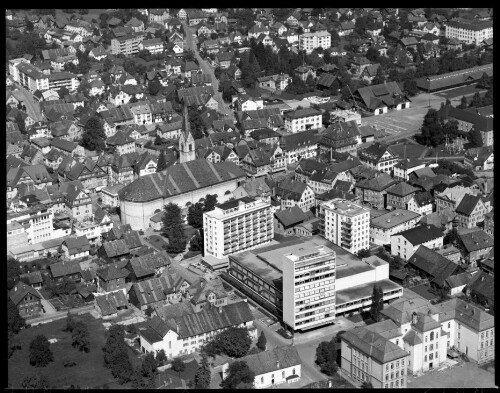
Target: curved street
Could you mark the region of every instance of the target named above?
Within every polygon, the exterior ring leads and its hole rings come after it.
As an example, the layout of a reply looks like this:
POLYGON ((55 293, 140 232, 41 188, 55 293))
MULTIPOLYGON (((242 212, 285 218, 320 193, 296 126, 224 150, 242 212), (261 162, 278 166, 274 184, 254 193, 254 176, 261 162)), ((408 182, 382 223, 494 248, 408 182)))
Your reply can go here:
POLYGON ((197 60, 203 72, 203 73, 211 75, 212 81, 212 85, 215 93, 214 98, 219 104, 219 112, 223 114, 228 118, 235 122, 234 112, 230 109, 228 104, 224 103, 221 92, 218 91, 219 87, 219 82, 214 73, 214 69, 200 56, 197 46, 194 42, 193 37, 193 32, 191 28, 187 25, 185 21, 181 21, 186 35, 185 40, 185 49, 191 49, 194 53, 197 60))

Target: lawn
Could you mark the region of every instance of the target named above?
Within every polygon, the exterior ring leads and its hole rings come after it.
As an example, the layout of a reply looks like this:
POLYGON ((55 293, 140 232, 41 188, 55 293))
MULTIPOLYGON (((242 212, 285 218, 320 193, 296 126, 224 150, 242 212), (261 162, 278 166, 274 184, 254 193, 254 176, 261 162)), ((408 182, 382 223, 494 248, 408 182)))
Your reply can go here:
POLYGON ((52 388, 60 388, 68 387, 73 384, 82 387, 97 387, 106 384, 111 388, 116 388, 120 387, 112 376, 110 370, 104 367, 104 355, 102 349, 106 341, 104 328, 101 321, 95 319, 88 314, 77 317, 86 323, 90 332, 90 353, 80 352, 71 346, 71 333, 62 331, 67 321, 63 319, 22 330, 18 335, 22 348, 14 353, 8 361, 8 383, 15 388, 21 388, 21 383, 24 377, 39 374, 46 375, 52 388), (57 342, 50 345, 54 355, 54 361, 44 368, 37 368, 29 365, 29 344, 38 334, 43 334, 49 339, 56 338, 57 342), (75 367, 64 367, 64 363, 68 361, 77 363, 75 367))
POLYGON ((189 362, 185 362, 185 370, 179 373, 170 368, 165 370, 165 372, 166 376, 171 377, 179 377, 187 382, 191 380, 193 380, 199 366, 197 362, 194 359, 189 362))

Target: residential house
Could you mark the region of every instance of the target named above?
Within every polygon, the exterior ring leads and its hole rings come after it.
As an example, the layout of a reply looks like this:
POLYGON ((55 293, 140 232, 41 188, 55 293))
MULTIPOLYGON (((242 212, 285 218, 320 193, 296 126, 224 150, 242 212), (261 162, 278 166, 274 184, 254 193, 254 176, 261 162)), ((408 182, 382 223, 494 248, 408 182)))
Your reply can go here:
POLYGON ((494 169, 494 155, 492 145, 487 147, 469 149, 465 152, 464 161, 464 165, 470 168, 474 171, 486 171, 494 169))
POLYGON ((43 280, 42 276, 41 271, 32 271, 34 272, 25 273, 20 275, 20 280, 25 283, 26 283, 35 289, 41 289, 43 284, 43 280))
POLYGON ((383 173, 379 175, 376 174, 370 178, 357 181, 355 185, 355 195, 361 198, 362 201, 377 209, 383 209, 386 203, 386 199, 387 189, 396 183, 394 179, 386 173, 383 173))
POLYGON ((398 208, 402 209, 406 209, 408 203, 415 195, 418 189, 412 186, 405 182, 400 182, 388 188, 386 192, 387 193, 386 208, 389 210, 398 208))
MULTIPOLYGON (((466 287, 465 292, 478 304, 486 308, 487 312, 489 309, 494 310, 494 276, 483 271, 481 271, 476 273, 466 287)), ((495 352, 493 347, 494 343, 492 338, 494 333, 490 330, 490 338, 486 332, 486 338, 483 333, 481 336, 481 349, 486 348, 490 354, 490 360, 492 357, 491 351, 495 352), (488 338, 490 339, 489 343, 487 342, 488 338)), ((488 360, 481 359, 480 355, 479 362, 488 360)))
POLYGON ((277 200, 280 201, 281 209, 289 208, 296 205, 306 212, 315 204, 315 195, 313 190, 305 183, 291 179, 285 179, 285 180, 276 185, 275 193, 277 200))
MULTIPOLYGON (((72 260, 81 258, 89 256, 90 248, 90 244, 86 236, 80 236, 78 237, 72 237, 66 238, 62 244, 62 248, 63 252, 68 259, 72 260)), ((78 264, 76 263, 68 265, 71 266, 78 264)), ((73 269, 78 269, 74 268, 70 268, 73 269)), ((64 269, 63 267, 60 269, 64 269)))
POLYGON ((301 208, 295 205, 290 208, 279 210, 274 213, 274 227, 275 233, 285 236, 295 236, 295 227, 300 224, 307 220, 307 215, 303 212, 301 208))
POLYGON ((414 193, 411 197, 406 203, 406 208, 410 211, 417 213, 423 216, 433 213, 434 202, 434 198, 429 191, 418 192, 414 193))
POLYGON ((110 264, 105 267, 96 271, 96 276, 98 279, 98 290, 105 293, 110 292, 121 290, 125 293, 126 289, 125 283, 130 273, 125 267, 121 267, 117 264, 110 264))
POLYGON ((130 273, 130 281, 142 281, 162 275, 167 267, 169 267, 171 263, 170 259, 165 252, 154 252, 149 254, 131 258, 126 266, 130 273))
POLYGON ((172 274, 168 274, 134 283, 129 292, 129 302, 141 310, 145 310, 149 307, 154 308, 160 307, 178 300, 181 298, 183 292, 187 290, 190 285, 184 278, 175 273, 172 274))
POLYGON ((477 267, 477 263, 486 256, 487 256, 494 246, 494 241, 493 237, 484 231, 480 229, 473 232, 459 233, 460 240, 463 245, 464 249, 464 258, 465 262, 473 268, 477 267))
POLYGON ((37 290, 21 281, 19 281, 9 292, 9 298, 16 307, 19 313, 20 317, 26 319, 38 316, 42 311, 42 306, 41 301, 43 298, 41 294, 37 290))
POLYGON ((73 183, 70 183, 67 188, 64 194, 64 201, 66 210, 68 214, 75 218, 82 218, 87 217, 92 215, 92 204, 90 196, 81 188, 77 185, 73 183))
POLYGON ((371 218, 370 225, 370 242, 380 246, 389 245, 391 241, 391 236, 415 227, 420 218, 419 214, 403 209, 395 209, 390 212, 385 213, 371 218))
MULTIPOLYGON (((237 360, 245 362, 254 374, 254 379, 253 383, 256 389, 272 388, 278 385, 287 383, 293 383, 299 381, 301 377, 301 370, 302 362, 296 347, 288 345, 274 348, 268 351, 263 351, 259 353, 245 356, 237 360)), ((227 376, 227 372, 230 365, 234 360, 222 365, 222 375, 224 380, 227 376)))
POLYGON ((389 82, 386 83, 359 88, 353 93, 355 101, 366 110, 377 115, 388 112, 388 108, 398 110, 404 109, 410 107, 410 101, 406 95, 401 90, 396 82, 389 82))
POLYGON ((320 153, 325 153, 332 157, 333 152, 344 153, 344 152, 351 153, 356 153, 356 147, 361 141, 361 133, 356 121, 348 121, 346 122, 338 122, 330 125, 318 136, 320 137, 318 145, 320 153))
POLYGON ((371 145, 367 148, 361 149, 358 153, 358 157, 361 162, 365 165, 371 168, 390 174, 392 173, 393 169, 399 160, 399 156, 391 150, 389 146, 377 142, 371 145))
POLYGON ((145 353, 156 353, 162 349, 165 351, 166 356, 170 359, 195 352, 208 340, 219 332, 232 326, 248 328, 251 334, 256 340, 256 331, 253 327, 253 322, 254 318, 251 312, 249 305, 245 302, 239 302, 216 308, 208 308, 196 313, 170 318, 163 320, 157 317, 153 317, 147 324, 146 328, 139 331, 140 339, 141 351, 145 353))
POLYGON ((97 315, 105 320, 117 317, 119 310, 123 310, 128 308, 128 304, 127 299, 123 291, 116 291, 95 297, 94 307, 97 315))
POLYGON ((443 232, 438 228, 432 225, 420 225, 391 236, 391 254, 400 256, 402 258, 406 261, 410 259, 413 254, 417 251, 418 247, 422 245, 430 249, 439 249, 443 247, 443 232))
POLYGON ((490 211, 489 201, 486 205, 483 201, 483 197, 469 194, 465 194, 458 205, 455 210, 456 214, 457 226, 467 228, 472 228, 477 226, 477 224, 484 221, 484 215, 490 211))

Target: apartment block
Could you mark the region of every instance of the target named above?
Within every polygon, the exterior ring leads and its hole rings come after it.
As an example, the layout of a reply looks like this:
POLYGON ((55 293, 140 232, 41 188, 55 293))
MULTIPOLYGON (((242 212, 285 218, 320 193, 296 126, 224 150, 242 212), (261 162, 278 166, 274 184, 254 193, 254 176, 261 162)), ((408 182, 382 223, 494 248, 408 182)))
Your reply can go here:
POLYGON ((326 31, 320 31, 314 32, 305 33, 299 36, 299 50, 306 50, 306 53, 309 54, 315 49, 319 47, 324 48, 322 49, 327 49, 331 47, 331 34, 326 31))
POLYGON ((284 117, 285 123, 285 127, 286 131, 294 133, 301 131, 312 129, 317 129, 321 127, 322 123, 322 117, 321 112, 315 109, 311 108, 305 108, 285 113, 284 117))
POLYGON ((331 323, 339 316, 370 309, 374 282, 382 288, 384 303, 403 295, 402 287, 390 280, 388 263, 375 256, 363 260, 320 236, 314 235, 308 238, 290 237, 282 243, 236 254, 229 255, 229 266, 225 280, 246 296, 254 301, 284 322, 293 330, 305 330, 331 323))
POLYGON ((421 216, 415 212, 403 209, 397 209, 381 215, 372 219, 370 225, 370 242, 379 245, 386 245, 390 244, 391 236, 404 231, 415 227, 421 216))
POLYGON ((67 72, 60 72, 49 75, 48 79, 49 83, 49 89, 57 90, 64 87, 71 91, 76 91, 79 85, 79 80, 77 75, 67 72))
POLYGON ((370 211, 362 206, 343 199, 337 198, 330 201, 324 202, 319 206, 320 228, 320 233, 327 239, 337 245, 354 254, 361 250, 369 247, 370 227, 370 211))
POLYGON ((259 198, 244 197, 239 199, 220 204, 212 211, 203 214, 204 226, 204 252, 205 256, 210 255, 219 259, 223 258, 229 254, 251 249, 257 246, 268 243, 273 239, 274 234, 273 217, 270 202, 264 200, 259 198))
POLYGON ((17 70, 18 80, 15 80, 23 86, 28 88, 32 93, 37 90, 41 90, 41 91, 49 89, 49 77, 41 72, 38 68, 28 63, 21 62, 17 64, 17 70))
POLYGON ((468 44, 474 44, 478 45, 485 39, 493 38, 493 21, 491 20, 482 21, 478 20, 468 20, 460 18, 456 20, 452 20, 445 25, 445 37, 449 39, 455 38, 468 44))
POLYGON ((53 231, 53 221, 54 215, 52 210, 49 206, 42 204, 38 204, 16 212, 7 213, 7 225, 11 224, 15 222, 25 227, 25 230, 29 244, 35 244, 46 241, 51 240, 53 231))
POLYGON ((137 53, 140 51, 140 46, 139 44, 143 41, 144 37, 144 33, 137 33, 139 34, 134 34, 126 36, 111 39, 111 54, 120 54, 129 55, 137 53))
POLYGON ((424 245, 430 249, 439 249, 443 247, 443 240, 444 236, 442 230, 432 225, 422 225, 406 230, 390 237, 391 251, 391 255, 397 255, 407 261, 415 252, 420 245, 424 245))

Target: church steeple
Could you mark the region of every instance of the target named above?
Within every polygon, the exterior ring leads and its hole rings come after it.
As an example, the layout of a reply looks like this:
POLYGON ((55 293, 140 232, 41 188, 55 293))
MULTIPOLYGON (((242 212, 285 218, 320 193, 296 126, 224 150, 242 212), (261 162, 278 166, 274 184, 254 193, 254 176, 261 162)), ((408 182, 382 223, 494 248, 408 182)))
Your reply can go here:
POLYGON ((188 109, 186 103, 184 103, 183 114, 183 130, 180 136, 179 141, 179 162, 182 163, 191 161, 195 159, 195 148, 194 139, 191 132, 190 124, 188 114, 188 109))

